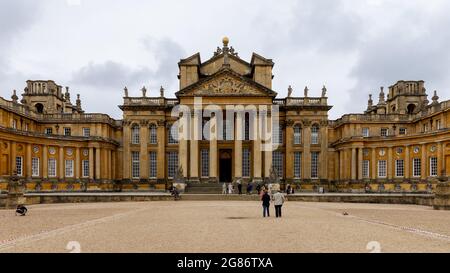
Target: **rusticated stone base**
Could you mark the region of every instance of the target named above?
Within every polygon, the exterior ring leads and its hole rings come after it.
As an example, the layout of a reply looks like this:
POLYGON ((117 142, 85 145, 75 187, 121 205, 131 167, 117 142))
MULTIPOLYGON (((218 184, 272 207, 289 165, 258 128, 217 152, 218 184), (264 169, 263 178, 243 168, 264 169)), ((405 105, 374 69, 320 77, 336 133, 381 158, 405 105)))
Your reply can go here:
POLYGON ((450 183, 448 182, 439 182, 436 188, 436 192, 433 207, 437 210, 450 210, 450 183))

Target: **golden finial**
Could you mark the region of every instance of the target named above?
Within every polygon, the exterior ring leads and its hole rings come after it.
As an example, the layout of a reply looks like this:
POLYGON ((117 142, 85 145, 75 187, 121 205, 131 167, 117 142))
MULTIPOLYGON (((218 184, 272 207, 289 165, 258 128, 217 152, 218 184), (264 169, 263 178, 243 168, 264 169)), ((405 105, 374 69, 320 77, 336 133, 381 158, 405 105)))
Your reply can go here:
POLYGON ((228 37, 224 37, 222 41, 223 41, 223 43, 224 47, 227 47, 229 43, 229 38, 228 37))

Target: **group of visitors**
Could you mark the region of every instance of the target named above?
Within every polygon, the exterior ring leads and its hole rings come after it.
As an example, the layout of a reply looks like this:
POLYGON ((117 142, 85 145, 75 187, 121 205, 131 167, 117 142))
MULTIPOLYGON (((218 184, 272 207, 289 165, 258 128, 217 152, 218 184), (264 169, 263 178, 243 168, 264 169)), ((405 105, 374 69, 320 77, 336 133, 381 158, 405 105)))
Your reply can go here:
POLYGON ((286 199, 284 195, 281 191, 277 191, 272 196, 270 191, 268 190, 263 186, 263 188, 260 194, 263 208, 263 217, 270 217, 270 207, 271 201, 273 201, 275 209, 276 218, 281 218, 282 216, 282 207, 286 199))
MULTIPOLYGON (((223 183, 222 188, 222 194, 234 194, 235 192, 235 188, 233 184, 234 183, 223 183)), ((237 186, 238 194, 241 195, 243 194, 243 187, 242 182, 241 180, 237 180, 236 184, 237 186)), ((246 194, 249 195, 251 195, 253 190, 253 185, 250 183, 248 183, 246 190, 246 194)))

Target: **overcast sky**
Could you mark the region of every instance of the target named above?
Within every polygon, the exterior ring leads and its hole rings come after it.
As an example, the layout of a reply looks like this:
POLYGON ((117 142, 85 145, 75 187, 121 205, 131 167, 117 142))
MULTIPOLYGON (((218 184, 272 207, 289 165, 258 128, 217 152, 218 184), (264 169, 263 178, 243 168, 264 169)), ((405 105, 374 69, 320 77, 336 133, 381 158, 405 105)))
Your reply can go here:
POLYGON ((365 110, 369 93, 373 93, 377 103, 380 86, 388 86, 399 80, 425 80, 429 96, 436 89, 442 100, 450 99, 450 1, 444 0, 411 1, 357 0, 265 1, 257 0, 237 1, 185 0, 173 1, 111 0, 0 0, 0 96, 10 99, 13 88, 22 93, 27 79, 51 79, 63 86, 70 86, 73 103, 77 93, 81 94, 84 111, 106 113, 115 118, 121 118, 121 112, 116 105, 122 104, 123 88, 127 85, 131 96, 138 96, 143 85, 150 89, 148 96, 159 96, 159 86, 163 85, 171 98, 177 90, 178 61, 200 51, 203 61, 209 59, 223 37, 228 35, 230 43, 244 60, 250 61, 251 53, 255 52, 275 61, 273 89, 282 97, 286 96, 288 85, 294 86, 294 96, 303 96, 303 89, 307 84, 312 96, 319 96, 324 83, 328 89, 329 103, 335 107, 330 111, 330 118, 335 119, 346 113, 357 113, 365 110))

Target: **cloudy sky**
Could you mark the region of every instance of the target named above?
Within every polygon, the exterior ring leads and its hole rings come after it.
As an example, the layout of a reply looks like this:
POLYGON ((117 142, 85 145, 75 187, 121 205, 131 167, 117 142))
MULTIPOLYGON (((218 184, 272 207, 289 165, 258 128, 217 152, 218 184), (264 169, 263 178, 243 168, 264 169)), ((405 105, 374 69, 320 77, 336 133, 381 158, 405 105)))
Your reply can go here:
POLYGON ((273 88, 282 97, 286 96, 288 84, 294 86, 294 95, 302 96, 304 87, 308 86, 312 95, 319 96, 323 83, 328 87, 330 104, 334 105, 329 118, 337 118, 343 114, 362 112, 366 107, 368 94, 372 92, 377 99, 380 86, 388 86, 399 80, 425 80, 429 96, 436 89, 441 99, 450 99, 450 1, 444 0, 309 0, 299 1, 289 0, 277 1, 255 0, 237 1, 185 0, 181 1, 103 0, 0 0, 0 96, 10 99, 13 88, 22 91, 27 79, 51 79, 64 86, 70 86, 73 99, 76 93, 81 94, 84 109, 88 112, 100 112, 109 114, 115 118, 122 118, 117 105, 121 104, 124 86, 128 87, 131 95, 140 95, 139 89, 144 85, 150 90, 149 96, 159 94, 159 86, 163 85, 171 97, 177 90, 178 60, 200 51, 203 60, 210 58, 224 35, 230 37, 230 43, 244 60, 250 61, 252 51, 272 59, 275 63, 273 88))

